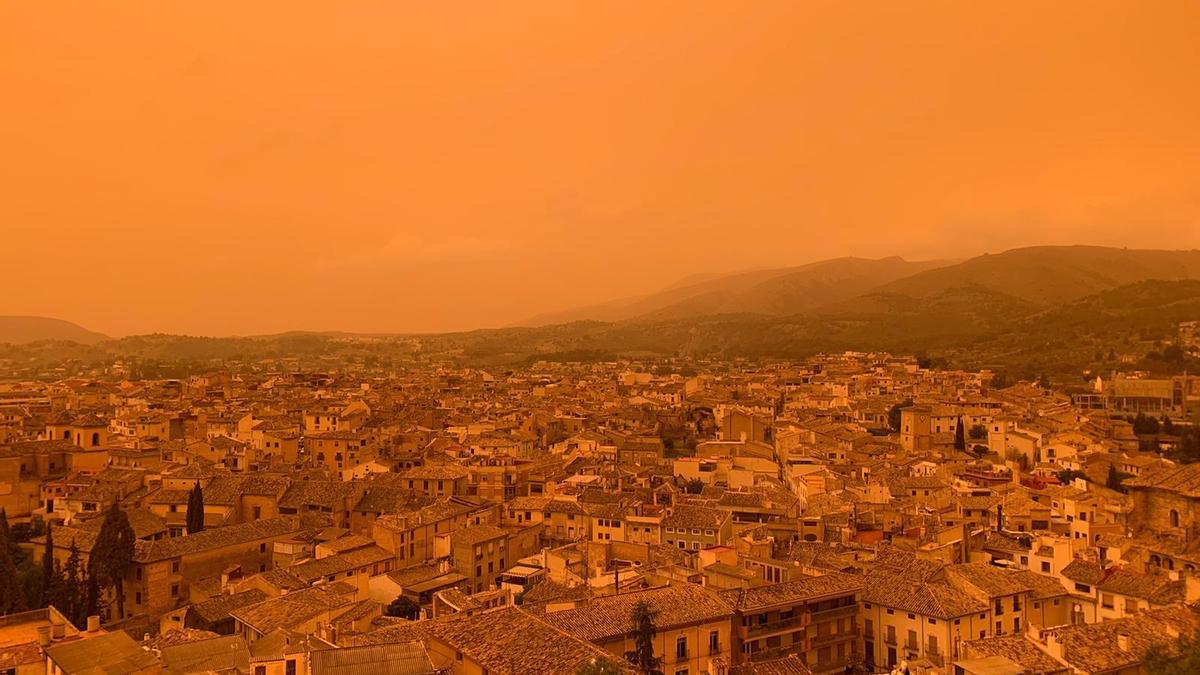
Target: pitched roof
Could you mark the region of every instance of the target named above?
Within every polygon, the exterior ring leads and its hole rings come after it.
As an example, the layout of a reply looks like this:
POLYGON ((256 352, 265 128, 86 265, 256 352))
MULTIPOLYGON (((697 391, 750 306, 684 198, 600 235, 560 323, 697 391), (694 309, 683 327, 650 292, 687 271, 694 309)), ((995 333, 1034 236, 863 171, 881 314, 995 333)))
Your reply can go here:
POLYGON ((568 634, 541 621, 522 609, 512 607, 455 619, 428 622, 426 630, 431 637, 454 648, 478 663, 489 672, 498 675, 555 675, 574 672, 578 667, 595 659, 613 660, 611 655, 588 642, 568 634), (496 636, 520 636, 520 640, 496 640, 496 636))
POLYGON ((1175 641, 1182 635, 1192 634, 1200 624, 1194 611, 1182 605, 1150 611, 1130 617, 1091 624, 1084 624, 1061 627, 1049 631, 1063 646, 1063 658, 1073 667, 1088 673, 1107 672, 1139 663, 1147 650, 1153 645, 1175 641), (1121 649, 1119 638, 1122 634, 1129 637, 1129 650, 1121 649))
MULTIPOLYGON (((731 608, 719 595, 696 584, 683 583, 592 599, 588 604, 577 608, 545 613, 540 616, 545 622, 591 642, 598 642, 628 634, 633 630, 632 611, 638 603, 645 602, 655 616, 655 623, 661 629, 722 619, 731 615, 731 608)), ((545 611, 544 607, 534 611, 545 611)))
POLYGON ((745 612, 751 612, 781 604, 792 603, 834 595, 840 595, 862 591, 864 587, 864 579, 860 576, 831 572, 821 576, 806 576, 775 584, 746 589, 731 589, 720 592, 720 597, 733 608, 745 612))
POLYGON ((368 645, 316 651, 311 654, 311 672, 316 675, 432 675, 436 672, 423 643, 418 641, 368 645))
POLYGON ((51 645, 45 649, 47 656, 65 673, 72 675, 120 675, 124 673, 134 673, 157 666, 159 660, 143 649, 125 632, 119 631, 94 637, 51 645))
POLYGON ((209 529, 193 534, 150 541, 138 541, 136 546, 134 559, 139 562, 147 562, 182 556, 202 551, 216 549, 221 547, 281 536, 299 530, 301 525, 296 518, 280 517, 209 529))

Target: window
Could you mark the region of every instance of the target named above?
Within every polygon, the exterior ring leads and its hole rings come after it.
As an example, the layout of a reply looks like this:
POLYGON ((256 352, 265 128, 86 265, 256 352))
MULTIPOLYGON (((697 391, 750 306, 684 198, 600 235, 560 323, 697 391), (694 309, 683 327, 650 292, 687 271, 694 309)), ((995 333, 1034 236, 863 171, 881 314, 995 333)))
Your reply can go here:
POLYGON ((709 637, 709 650, 710 654, 715 654, 720 652, 720 640, 719 631, 711 631, 709 637))
POLYGON ((179 573, 180 569, 180 560, 176 560, 172 562, 171 569, 172 573, 179 573))
POLYGON ((1046 561, 1040 562, 1040 568, 1042 573, 1047 573, 1047 574, 1051 572, 1051 567, 1050 562, 1046 561))
POLYGON ((255 675, 266 675, 266 666, 259 665, 255 667, 254 671, 255 675))
POLYGON ((818 660, 817 658, 819 664, 827 664, 832 660, 830 647, 826 646, 822 647, 818 650, 818 660))
POLYGON ((677 638, 676 645, 676 659, 686 659, 688 656, 687 640, 686 636, 681 636, 677 638))
POLYGON ((1180 513, 1176 510, 1172 509, 1169 516, 1170 520, 1171 527, 1180 527, 1180 513))
POLYGON ((285 668, 285 675, 296 675, 296 662, 293 658, 286 661, 285 668))
POLYGON ((259 552, 261 553, 265 553, 267 549, 267 544, 265 543, 260 543, 259 548, 259 552))

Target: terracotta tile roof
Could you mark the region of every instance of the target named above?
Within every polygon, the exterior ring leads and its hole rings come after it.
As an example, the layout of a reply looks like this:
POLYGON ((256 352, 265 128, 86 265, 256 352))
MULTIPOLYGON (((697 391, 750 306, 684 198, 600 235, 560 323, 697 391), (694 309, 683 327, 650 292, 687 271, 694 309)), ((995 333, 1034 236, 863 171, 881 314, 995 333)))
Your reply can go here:
POLYGON ((1200 464, 1186 464, 1181 466, 1167 467, 1150 471, 1140 476, 1127 479, 1122 483, 1123 487, 1134 489, 1158 489, 1177 493, 1184 496, 1200 498, 1200 464))
POLYGON ((633 631, 632 610, 638 602, 646 602, 655 616, 655 623, 662 630, 672 627, 724 619, 730 616, 731 608, 719 595, 696 584, 682 583, 674 585, 595 598, 585 605, 577 608, 546 613, 542 607, 537 610, 544 621, 567 632, 592 642, 599 642, 625 635, 633 631))
POLYGON ((1048 632, 1062 643, 1064 658, 1072 667, 1082 671, 1094 673, 1112 671, 1137 664, 1151 645, 1175 641, 1182 635, 1191 635, 1200 624, 1194 611, 1180 605, 1151 611, 1131 617, 1092 624, 1076 625, 1053 629, 1048 632), (1119 635, 1129 636, 1129 651, 1120 648, 1119 635))
MULTIPOLYGON (((209 529, 193 534, 150 541, 137 541, 134 559, 139 562, 147 562, 182 556, 208 550, 265 539, 270 539, 300 530, 300 522, 297 518, 280 517, 209 529)), ((57 542, 59 536, 56 531, 55 536, 57 542)))
POLYGON ((967 642, 963 646, 973 658, 999 656, 1009 659, 1031 673, 1056 673, 1066 669, 1063 665, 1022 634, 986 638, 967 642))
POLYGON ((580 666, 594 659, 614 660, 611 655, 587 642, 550 626, 518 608, 505 608, 468 617, 429 622, 427 630, 431 637, 461 652, 491 673, 498 675, 558 675, 575 672, 580 666), (496 640, 499 635, 521 636, 519 640, 496 640))
POLYGON ((732 608, 744 612, 752 612, 782 604, 795 603, 837 595, 842 595, 861 592, 864 588, 864 579, 860 576, 831 572, 821 576, 807 576, 779 583, 747 589, 731 589, 719 592, 719 596, 732 608))
POLYGON ((927 582, 909 575, 892 573, 882 567, 863 574, 866 585, 861 598, 864 602, 877 604, 929 617, 949 619, 987 611, 987 604, 945 583, 927 582))
POLYGON ((188 611, 209 624, 219 621, 229 616, 230 612, 238 608, 264 601, 268 598, 267 594, 258 589, 252 589, 243 592, 219 595, 203 602, 192 605, 188 611))

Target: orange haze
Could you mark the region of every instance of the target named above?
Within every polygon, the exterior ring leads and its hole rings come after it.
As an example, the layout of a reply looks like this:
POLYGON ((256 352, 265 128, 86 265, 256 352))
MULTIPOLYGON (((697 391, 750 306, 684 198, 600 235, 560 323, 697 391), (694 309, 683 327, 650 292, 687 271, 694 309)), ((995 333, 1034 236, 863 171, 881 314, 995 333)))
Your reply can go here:
POLYGON ((0 243, 7 287, 0 314, 56 315, 114 335, 155 331, 244 335, 285 330, 426 331, 501 325, 541 312, 647 291, 692 273, 795 264, 837 255, 959 257, 1035 243, 1084 243, 1171 248, 1200 247, 1200 2, 1148 2, 845 2, 591 2, 209 2, 156 0, 70 3, 12 0, 0 4, 0 243))

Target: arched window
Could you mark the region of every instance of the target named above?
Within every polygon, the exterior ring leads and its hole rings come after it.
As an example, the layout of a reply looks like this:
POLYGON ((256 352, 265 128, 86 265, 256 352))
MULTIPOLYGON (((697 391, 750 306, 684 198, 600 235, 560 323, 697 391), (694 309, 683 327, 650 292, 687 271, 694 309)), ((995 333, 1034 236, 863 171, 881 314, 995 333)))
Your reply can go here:
POLYGON ((1161 567, 1162 563, 1160 557, 1156 554, 1150 556, 1150 562, 1152 565, 1161 567))
POLYGON ((1166 565, 1168 570, 1174 570, 1174 564, 1173 559, 1166 559, 1166 565))
POLYGON ((91 446, 96 446, 100 445, 100 435, 97 431, 92 434, 91 446))
POLYGON ((1171 510, 1169 515, 1170 519, 1170 523, 1172 527, 1180 527, 1180 513, 1176 510, 1171 510))
POLYGON ((69 430, 64 430, 62 436, 63 440, 70 440, 71 438, 71 434, 69 430))

